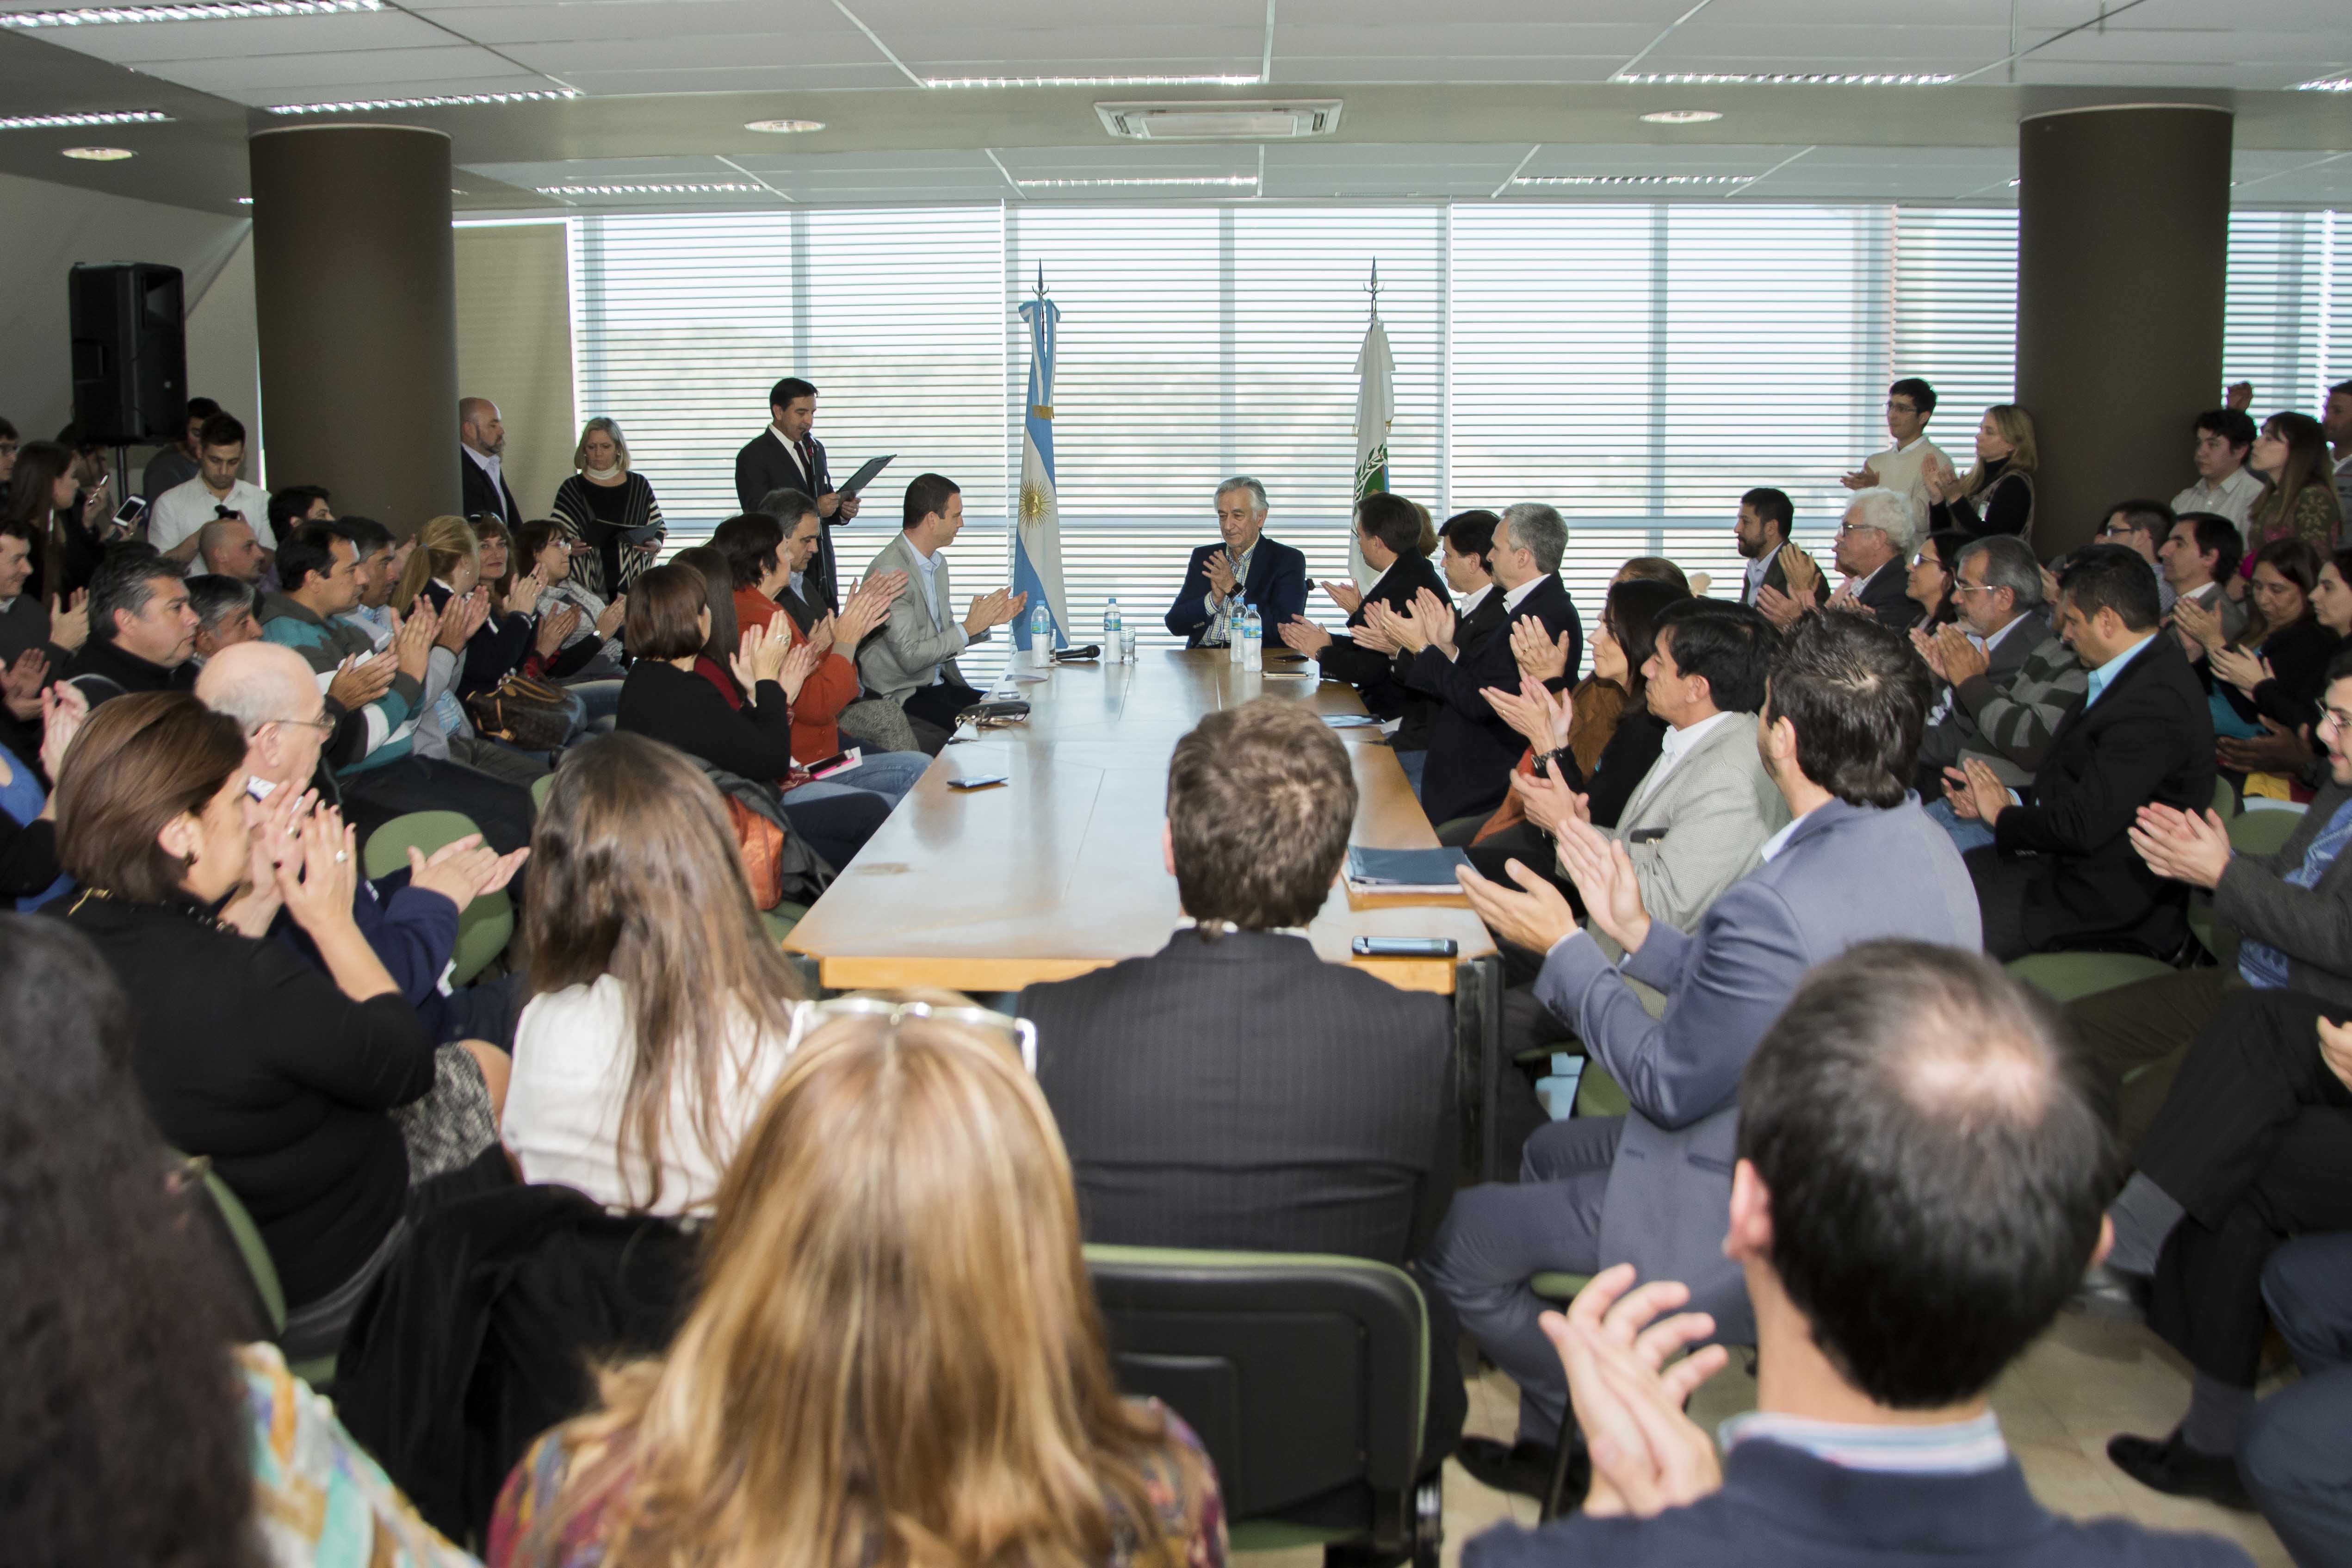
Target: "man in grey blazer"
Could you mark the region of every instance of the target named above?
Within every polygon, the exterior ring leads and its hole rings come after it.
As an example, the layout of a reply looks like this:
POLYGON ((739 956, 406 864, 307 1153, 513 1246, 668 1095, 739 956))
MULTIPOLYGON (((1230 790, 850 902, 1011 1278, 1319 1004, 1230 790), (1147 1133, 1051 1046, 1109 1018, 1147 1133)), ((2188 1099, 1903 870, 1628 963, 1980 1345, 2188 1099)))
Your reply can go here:
POLYGON ((924 472, 909 483, 905 495, 903 531, 869 563, 866 576, 905 572, 910 588, 893 604, 887 619, 860 645, 856 659, 865 690, 900 705, 922 750, 937 756, 954 730, 956 715, 979 700, 979 693, 961 679, 956 655, 1022 613, 1027 597, 1003 588, 973 598, 960 622, 954 617, 949 565, 942 552, 956 537, 963 521, 960 488, 940 475, 924 472))
POLYGON ((1516 889, 1460 872, 1474 908, 1505 939, 1548 954, 1536 994, 1559 1016, 1572 1021, 1589 1053, 1626 1091, 1630 1115, 1553 1122, 1528 1141, 1520 1184, 1483 1185, 1459 1194, 1429 1256, 1428 1275, 1487 1353, 1520 1384, 1519 1444, 1464 1444, 1463 1463, 1487 1483, 1538 1495, 1548 1479, 1567 1392, 1559 1362, 1537 1323, 1544 1306, 1528 1282, 1547 1269, 1583 1273, 1630 1261, 1644 1279, 1681 1279, 1691 1288, 1691 1310, 1713 1313, 1722 1340, 1753 1343, 1753 1317, 1738 1269, 1723 1256, 1737 1131, 1737 1089, 1748 1058, 1808 970, 1861 942, 1895 938, 1978 950, 1981 937, 1974 890, 1958 853, 1907 792, 1931 690, 1928 675, 1902 635, 1859 616, 1807 616, 1774 656, 1756 744, 1794 820, 1763 846, 1763 863, 1717 898, 1690 934, 1651 919, 1626 847, 1576 822, 1560 837, 1560 857, 1599 928, 1624 948, 1622 971, 1577 924, 1563 895, 1532 872, 1515 871, 1516 889), (1663 1016, 1651 1016, 1627 982, 1636 980, 1666 994, 1663 1016))

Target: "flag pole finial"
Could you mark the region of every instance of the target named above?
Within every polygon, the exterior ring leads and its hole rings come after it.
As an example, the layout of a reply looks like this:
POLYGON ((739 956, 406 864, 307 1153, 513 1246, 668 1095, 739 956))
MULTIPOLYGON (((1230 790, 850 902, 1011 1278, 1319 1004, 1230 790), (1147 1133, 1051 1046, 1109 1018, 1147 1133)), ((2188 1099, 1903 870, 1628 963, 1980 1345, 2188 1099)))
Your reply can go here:
POLYGON ((1042 260, 1038 263, 1034 291, 1034 298, 1042 300, 1047 297, 1048 292, 1044 280, 1042 260))
POLYGON ((1370 279, 1367 286, 1367 291, 1370 298, 1370 316, 1372 321, 1377 321, 1379 318, 1378 306, 1378 296, 1382 289, 1378 278, 1378 263, 1376 258, 1371 262, 1370 279))

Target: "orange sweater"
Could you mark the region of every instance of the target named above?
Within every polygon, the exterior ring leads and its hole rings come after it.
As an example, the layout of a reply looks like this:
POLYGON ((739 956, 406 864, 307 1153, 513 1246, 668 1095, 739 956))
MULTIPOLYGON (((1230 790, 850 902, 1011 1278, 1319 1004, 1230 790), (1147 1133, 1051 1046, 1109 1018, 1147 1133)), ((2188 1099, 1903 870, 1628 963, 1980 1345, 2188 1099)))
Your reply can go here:
MULTIPOLYGON (((797 700, 792 706, 793 733, 792 752, 796 763, 810 763, 833 756, 841 749, 836 720, 842 710, 860 696, 860 684, 856 667, 835 647, 804 682, 797 700)), ((734 600, 740 626, 765 626, 772 634, 780 625, 794 645, 803 640, 795 624, 778 604, 760 594, 755 587, 737 588, 734 600)))

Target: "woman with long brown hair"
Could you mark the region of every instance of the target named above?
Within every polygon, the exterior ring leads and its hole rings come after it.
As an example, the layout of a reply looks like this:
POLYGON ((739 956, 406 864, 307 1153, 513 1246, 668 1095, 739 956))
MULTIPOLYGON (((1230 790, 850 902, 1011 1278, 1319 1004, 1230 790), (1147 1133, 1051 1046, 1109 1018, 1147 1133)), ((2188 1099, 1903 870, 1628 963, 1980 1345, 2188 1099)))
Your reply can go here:
POLYGON ((37 602, 63 599, 84 590, 109 544, 112 523, 96 514, 105 492, 96 488, 84 492, 79 485, 75 450, 59 443, 35 441, 23 444, 16 457, 0 523, 28 542, 37 573, 37 602))
POLYGON ((563 1182, 612 1206, 669 1215, 708 1210, 739 1141, 783 1065, 792 1036, 791 1001, 805 990, 765 930, 744 879, 734 833, 717 787, 677 750, 625 732, 597 739, 567 752, 539 814, 528 870, 522 934, 532 995, 521 1016, 500 1135, 528 1180, 563 1182))
POLYGON ((696 1564, 696 1568, 826 1568, 1020 1564, 1024 1568, 1211 1568, 1224 1562, 1225 1532, 1213 1473, 1193 1436, 1165 1407, 1120 1399, 1084 1263, 1071 1169, 1045 1102, 1009 1043, 993 1027, 899 1010, 823 1022, 798 1048, 720 1186, 698 1301, 667 1356, 607 1372, 601 1409, 542 1437, 511 1477, 490 1530, 490 1568, 696 1564))
POLYGON ((2325 557, 2335 550, 2345 521, 2333 479, 2333 467, 2323 428, 2318 422, 2300 413, 2280 412, 2269 417, 2249 452, 2246 467, 2263 479, 2264 486, 2249 509, 2245 527, 2246 551, 2243 574, 2251 579, 2259 547, 2274 540, 2298 537, 2325 557))

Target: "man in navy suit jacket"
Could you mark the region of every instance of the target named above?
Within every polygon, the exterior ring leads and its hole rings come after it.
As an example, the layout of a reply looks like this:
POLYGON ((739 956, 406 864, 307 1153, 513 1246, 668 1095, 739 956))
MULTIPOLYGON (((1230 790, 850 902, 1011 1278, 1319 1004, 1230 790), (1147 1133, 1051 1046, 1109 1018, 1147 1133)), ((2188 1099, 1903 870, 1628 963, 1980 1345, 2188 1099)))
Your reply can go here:
POLYGON ((1464 1568, 1523 1568, 1571 1563, 1909 1564, 1949 1568, 2246 1563, 2242 1549, 2215 1538, 2156 1532, 2120 1519, 2076 1522, 2035 1500, 1989 1408, 1988 1388, 2062 1310, 2081 1270, 2107 1247, 2101 1214, 2113 1152, 2092 1091, 2050 1009, 1986 959, 1940 945, 1885 941, 1860 945, 1812 973, 1758 1046, 1744 1075, 1725 1246, 1742 1271, 1759 1321, 1760 1408, 1722 1426, 1724 1453, 1681 1409, 1687 1394, 1726 1362, 1714 1347, 1660 1370, 1675 1351, 1714 1331, 1704 1311, 1667 1320, 1688 1293, 1669 1277, 1635 1286, 1632 1266, 1604 1271, 1545 1327, 1567 1368, 1579 1418, 1594 1443, 1593 1481, 1581 1512, 1531 1531, 1506 1525, 1468 1543, 1464 1568))
POLYGON ((1277 638, 1280 627, 1304 614, 1308 592, 1306 562, 1302 552, 1263 537, 1268 505, 1264 487, 1255 479, 1236 476, 1219 487, 1215 498, 1222 542, 1194 550, 1181 590, 1164 620, 1171 633, 1187 638, 1187 647, 1226 647, 1247 605, 1258 609, 1265 640, 1277 638))
POLYGON ((1520 1184, 1482 1185, 1458 1194, 1431 1255, 1430 1275, 1481 1345, 1521 1385, 1520 1447, 1464 1445, 1464 1464, 1510 1481, 1548 1475, 1567 1389, 1537 1321, 1544 1306, 1528 1286, 1533 1274, 1633 1263, 1644 1276, 1681 1279, 1732 1342, 1752 1342, 1752 1320, 1739 1269, 1723 1257, 1742 1068, 1806 972, 1862 942, 1895 938, 1979 950, 1977 899, 1957 848, 1907 790, 1932 690, 1927 671, 1904 637, 1855 614, 1807 616, 1773 658, 1757 743, 1793 820, 1761 847, 1762 863, 1723 891, 1687 934, 1647 915, 1626 847, 1583 823, 1567 823, 1559 854, 1599 929, 1624 950, 1621 968, 1578 926, 1564 894, 1527 868, 1516 889, 1461 872, 1474 909, 1503 939, 1546 956, 1535 992, 1627 1094, 1627 1116, 1553 1121, 1528 1141, 1520 1184), (1667 995, 1663 1016, 1654 1017, 1630 986, 1635 980, 1667 995))

